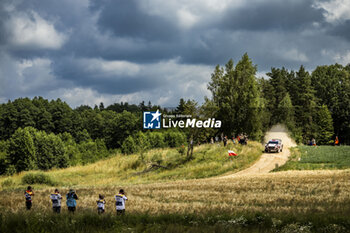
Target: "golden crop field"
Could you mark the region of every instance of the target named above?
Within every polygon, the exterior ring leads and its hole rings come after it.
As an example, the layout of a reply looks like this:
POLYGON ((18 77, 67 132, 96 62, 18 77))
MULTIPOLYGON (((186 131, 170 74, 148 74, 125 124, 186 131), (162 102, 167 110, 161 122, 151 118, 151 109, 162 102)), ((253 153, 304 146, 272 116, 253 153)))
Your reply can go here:
MULTIPOLYGON (((95 187, 78 188, 77 193, 79 197, 78 206, 78 211, 95 209, 98 193, 106 196, 106 212, 114 212, 114 196, 120 188, 124 188, 129 199, 127 203, 127 212, 132 213, 167 214, 172 213, 184 214, 189 213, 204 214, 213 212, 220 213, 250 212, 287 213, 337 213, 350 214, 350 170, 334 171, 291 171, 220 179, 216 178, 187 180, 149 184, 139 184, 123 186, 95 187)), ((15 212, 24 209, 24 202, 23 193, 17 189, 12 191, 1 191, 0 205, 3 209, 10 210, 15 212)), ((44 188, 36 191, 36 195, 33 199, 33 210, 51 210, 49 195, 53 188, 44 188)), ((67 188, 61 188, 61 194, 67 193, 67 188)))

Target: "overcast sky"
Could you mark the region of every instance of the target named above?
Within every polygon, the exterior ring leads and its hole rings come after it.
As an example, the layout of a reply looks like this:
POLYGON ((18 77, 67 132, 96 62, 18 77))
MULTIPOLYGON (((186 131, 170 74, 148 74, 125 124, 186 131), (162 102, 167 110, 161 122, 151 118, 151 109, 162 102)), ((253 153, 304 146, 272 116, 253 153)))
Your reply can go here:
POLYGON ((297 69, 302 64, 311 71, 318 65, 340 63, 344 65, 350 63, 350 0, 325 1, 321 0, 174 0, 44 0, 0 0, 0 102, 21 97, 41 96, 51 99, 61 98, 73 107, 83 104, 93 105, 103 102, 107 105, 116 102, 138 103, 143 100, 164 106, 176 106, 180 98, 194 99, 202 103, 204 96, 210 95, 206 87, 216 64, 224 65, 231 57, 236 63, 246 51, 258 68, 258 76, 262 76, 273 67, 285 67, 289 69, 297 69))

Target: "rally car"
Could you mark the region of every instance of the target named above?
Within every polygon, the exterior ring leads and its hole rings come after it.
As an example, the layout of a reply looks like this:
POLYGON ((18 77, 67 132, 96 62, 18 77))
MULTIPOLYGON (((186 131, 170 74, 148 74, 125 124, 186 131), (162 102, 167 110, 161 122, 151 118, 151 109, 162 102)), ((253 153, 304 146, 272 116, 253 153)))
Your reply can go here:
POLYGON ((269 153, 272 152, 282 152, 283 148, 282 140, 280 139, 274 139, 270 140, 267 144, 266 142, 265 148, 265 152, 269 153))

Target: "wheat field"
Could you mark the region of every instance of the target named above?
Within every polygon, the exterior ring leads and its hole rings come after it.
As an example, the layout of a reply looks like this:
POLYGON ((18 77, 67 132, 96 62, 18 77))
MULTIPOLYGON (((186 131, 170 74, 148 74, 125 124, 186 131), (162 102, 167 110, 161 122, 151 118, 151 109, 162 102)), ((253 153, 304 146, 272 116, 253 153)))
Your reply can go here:
MULTIPOLYGON (((76 190, 79 197, 78 204, 78 211, 95 210, 98 194, 104 194, 107 202, 106 207, 106 212, 114 212, 114 196, 121 187, 125 190, 129 199, 127 203, 127 212, 132 213, 165 214, 171 213, 184 214, 192 213, 197 214, 218 213, 255 212, 283 214, 284 213, 307 213, 350 214, 350 170, 334 171, 324 171, 295 171, 272 173, 263 175, 245 176, 223 179, 210 178, 206 179, 181 180, 172 182, 126 185, 120 186, 116 185, 105 187, 81 187, 76 190)), ((22 190, 1 191, 0 205, 2 209, 16 212, 24 209, 24 199, 22 190)), ((54 188, 45 188, 36 191, 36 195, 33 199, 33 211, 51 211, 51 206, 49 195, 54 188)), ((61 193, 66 193, 68 188, 61 188, 61 193)))

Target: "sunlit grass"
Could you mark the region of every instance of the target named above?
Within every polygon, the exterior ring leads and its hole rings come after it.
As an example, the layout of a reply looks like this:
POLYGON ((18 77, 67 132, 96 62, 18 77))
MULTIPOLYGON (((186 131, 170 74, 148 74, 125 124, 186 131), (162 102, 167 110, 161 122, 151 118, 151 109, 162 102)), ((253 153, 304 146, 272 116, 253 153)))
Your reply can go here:
MULTIPOLYGON (((210 145, 206 144, 195 147, 192 160, 185 162, 186 158, 186 154, 180 154, 177 149, 172 148, 158 149, 151 150, 144 153, 144 159, 142 159, 140 154, 127 155, 117 154, 110 158, 91 164, 83 166, 77 166, 64 169, 56 169, 46 172, 57 185, 64 187, 109 186, 125 184, 148 183, 156 181, 159 182, 170 180, 204 178, 219 175, 228 172, 234 172, 246 168, 259 158, 262 153, 262 145, 256 142, 251 142, 246 146, 230 144, 226 148, 219 144, 210 145), (139 174, 147 169, 152 163, 159 163, 163 166, 169 167, 169 169, 162 168, 149 172, 143 174, 139 174), (228 149, 236 151, 239 155, 233 158, 228 158, 228 149)), ((0 184, 5 183, 2 187, 4 189, 26 186, 21 182, 23 175, 29 172, 23 172, 10 178, 6 177, 0 177, 0 184), (6 185, 5 180, 10 180, 11 185, 6 185)))

